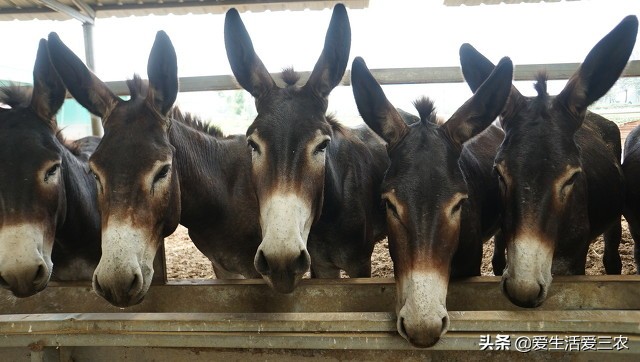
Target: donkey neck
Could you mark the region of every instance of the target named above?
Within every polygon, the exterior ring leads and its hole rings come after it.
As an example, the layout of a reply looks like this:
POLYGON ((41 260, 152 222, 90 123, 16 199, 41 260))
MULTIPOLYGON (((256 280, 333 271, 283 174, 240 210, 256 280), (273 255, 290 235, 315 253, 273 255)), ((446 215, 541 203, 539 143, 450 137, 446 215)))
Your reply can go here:
POLYGON ((328 222, 328 218, 339 218, 342 210, 352 210, 354 201, 369 203, 372 207, 379 194, 379 189, 384 172, 388 164, 388 158, 383 144, 378 142, 368 129, 350 129, 333 123, 333 134, 326 161, 323 209, 321 218, 328 222))
POLYGON ((173 120, 169 136, 171 144, 176 148, 176 163, 180 185, 181 199, 181 223, 188 228, 203 223, 209 223, 217 216, 225 212, 226 207, 239 198, 246 198, 247 188, 250 183, 250 155, 244 136, 234 136, 223 138, 219 138, 185 124, 179 121, 173 120))
POLYGON ((82 160, 68 149, 62 145, 63 174, 67 204, 65 221, 56 234, 56 243, 66 249, 84 256, 86 259, 97 262, 100 256, 100 217, 97 202, 97 192, 94 178, 87 172, 88 168, 86 160, 82 160))

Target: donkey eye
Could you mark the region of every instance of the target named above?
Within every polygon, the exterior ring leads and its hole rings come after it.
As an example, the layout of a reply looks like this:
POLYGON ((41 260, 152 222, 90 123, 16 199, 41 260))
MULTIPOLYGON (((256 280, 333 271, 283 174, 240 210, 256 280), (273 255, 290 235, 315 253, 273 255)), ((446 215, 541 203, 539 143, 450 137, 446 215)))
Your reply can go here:
POLYGON ((89 172, 92 176, 95 179, 98 191, 101 193, 103 192, 103 188, 100 177, 96 174, 92 168, 91 169, 90 167, 89 172))
POLYGON ((48 169, 45 174, 44 181, 46 182, 52 177, 56 175, 56 174, 59 170, 61 166, 60 164, 55 164, 55 165, 48 169))
POLYGON ((505 182, 504 178, 502 174, 497 166, 494 166, 494 171, 497 176, 500 183, 504 183, 505 182))
POLYGON ((387 199, 384 200, 384 202, 388 213, 389 211, 396 219, 400 219, 397 209, 393 203, 392 203, 387 199))
POLYGON ((456 205, 452 208, 451 212, 452 216, 460 212, 463 206, 469 198, 465 197, 461 199, 460 199, 456 205))
POLYGON ((326 148, 328 147, 329 141, 330 140, 324 140, 323 142, 318 145, 314 151, 314 154, 319 154, 317 153, 325 152, 326 148))
POLYGON ((565 182, 561 189, 561 193, 560 195, 562 200, 564 200, 568 195, 571 191, 581 172, 577 171, 566 181, 565 182))
POLYGON ((153 182, 155 183, 162 179, 166 178, 168 174, 170 169, 170 165, 164 165, 158 172, 155 176, 153 182))
POLYGON ((494 166, 494 172, 497 176, 499 183, 500 191, 503 193, 505 193, 507 188, 507 184, 504 176, 500 170, 497 166, 494 166))
POLYGON ((260 149, 258 145, 253 140, 249 139, 247 142, 249 147, 251 148, 253 152, 260 152, 260 149))
POLYGON ((565 182, 564 187, 566 187, 573 186, 574 184, 577 180, 581 172, 577 171, 579 172, 576 172, 565 182))

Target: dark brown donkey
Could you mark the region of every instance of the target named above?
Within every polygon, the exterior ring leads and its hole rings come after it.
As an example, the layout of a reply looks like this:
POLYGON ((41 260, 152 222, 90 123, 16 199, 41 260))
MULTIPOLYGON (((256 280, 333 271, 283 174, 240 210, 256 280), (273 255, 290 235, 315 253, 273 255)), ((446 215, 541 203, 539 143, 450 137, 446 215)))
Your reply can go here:
POLYGON ((129 306, 140 302, 148 290, 153 273, 152 261, 162 240, 174 231, 179 222, 189 229, 189 234, 195 245, 211 260, 218 278, 259 277, 253 265, 253 258, 260 241, 257 202, 250 178, 250 153, 244 136, 222 137, 219 132, 187 118, 172 106, 178 93, 177 61, 174 47, 165 32, 158 32, 149 58, 148 69, 148 86, 137 77, 128 82, 132 99, 125 101, 116 96, 52 33, 49 38, 51 59, 71 93, 84 107, 102 118, 105 134, 89 163, 99 186, 98 198, 102 219, 102 257, 93 278, 95 291, 116 306, 129 306))
POLYGON ((397 282, 397 327, 400 334, 415 346, 428 347, 433 346, 447 330, 449 323, 445 302, 449 277, 463 277, 480 275, 483 243, 495 233, 499 223, 500 207, 498 185, 492 172, 495 155, 504 135, 500 128, 490 125, 502 109, 507 99, 511 86, 513 67, 507 57, 499 64, 493 73, 467 102, 457 110, 445 124, 435 124, 435 110, 431 101, 423 99, 415 103, 420 115, 420 121, 408 126, 387 98, 361 58, 356 58, 353 63, 351 76, 354 95, 360 113, 367 124, 387 142, 390 164, 383 181, 382 194, 386 204, 390 251, 394 264, 394 275, 397 282))
POLYGON ((100 257, 100 221, 97 207, 94 180, 86 173, 88 157, 97 145, 98 139, 91 137, 73 142, 64 141, 54 117, 65 99, 66 89, 49 61, 46 40, 41 39, 33 72, 34 89, 14 86, 0 89, 0 103, 8 105, 10 109, 0 108, 0 286, 10 289, 16 297, 27 297, 44 289, 51 278, 55 280, 90 280, 100 257))
POLYGON ((232 70, 241 86, 255 97, 258 115, 247 131, 248 143, 252 150, 252 173, 258 199, 263 239, 255 256, 255 266, 267 282, 277 290, 286 293, 293 291, 298 281, 310 266, 313 277, 337 278, 341 268, 352 277, 369 277, 371 270, 370 260, 374 243, 384 235, 384 216, 380 203, 379 188, 388 160, 382 141, 365 127, 356 130, 344 127, 326 113, 329 93, 340 81, 347 65, 350 47, 350 25, 344 5, 335 5, 322 53, 305 86, 297 86, 298 76, 291 71, 285 71, 283 79, 287 85, 283 88, 278 87, 255 52, 249 35, 237 11, 233 8, 227 12, 225 24, 225 43, 232 70))
POLYGON ((634 241, 634 256, 637 270, 637 274, 640 274, 640 126, 634 128, 625 140, 624 153, 622 167, 625 176, 626 192, 626 200, 624 214, 629 226, 630 232, 634 241))
MULTIPOLYGON (((500 117, 506 134, 495 161, 495 169, 498 174, 504 208, 502 231, 506 239, 507 267, 503 275, 501 287, 506 295, 514 304, 524 307, 535 307, 544 302, 552 279, 552 275, 584 274, 589 243, 604 232, 608 245, 618 245, 620 238, 620 219, 624 198, 624 183, 620 162, 621 151, 619 130, 615 124, 600 116, 587 111, 587 107, 607 92, 621 74, 633 48, 637 31, 637 19, 631 16, 626 18, 595 46, 561 92, 554 98, 547 93, 545 75, 539 76, 535 88, 538 94, 534 97, 524 97, 514 87, 500 117)), ((466 43, 460 50, 463 73, 472 90, 476 89, 494 68, 492 63, 466 43)), ((605 249, 605 267, 609 273, 620 272, 619 253, 605 249)))

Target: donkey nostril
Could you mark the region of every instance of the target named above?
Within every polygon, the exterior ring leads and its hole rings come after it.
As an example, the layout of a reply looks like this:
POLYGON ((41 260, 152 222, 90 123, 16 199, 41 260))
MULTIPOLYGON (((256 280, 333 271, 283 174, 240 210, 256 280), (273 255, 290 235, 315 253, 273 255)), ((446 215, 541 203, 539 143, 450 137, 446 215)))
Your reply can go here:
POLYGON ((501 284, 502 291, 504 294, 505 295, 509 296, 509 294, 507 284, 509 280, 503 275, 502 281, 501 284))
POLYGON ((33 282, 34 285, 38 285, 45 281, 48 277, 48 275, 46 267, 42 262, 38 267, 33 282))
POLYGON ((293 272, 296 274, 300 274, 304 273, 309 269, 310 265, 310 257, 309 253, 305 250, 301 250, 300 254, 296 259, 293 264, 293 272))
POLYGON ((129 290, 129 295, 132 296, 136 295, 140 290, 141 289, 143 284, 142 280, 142 276, 139 272, 135 272, 137 273, 134 273, 133 279, 130 285, 129 290))
POLYGON ((403 317, 399 317, 398 327, 398 331, 400 334, 402 336, 406 338, 408 337, 404 323, 404 319, 403 317))
POLYGON ((448 316, 444 316, 441 321, 442 323, 441 328, 441 332, 440 330, 441 335, 445 334, 447 331, 449 322, 449 318, 448 316))
POLYGON ((8 282, 0 275, 0 287, 8 288, 9 286, 8 282))
POLYGON ((268 262, 262 250, 258 250, 254 261, 254 265, 257 271, 262 275, 270 275, 271 273, 268 262))
POLYGON ((537 300, 542 300, 540 299, 544 298, 545 290, 544 285, 542 283, 538 283, 540 289, 539 290, 538 297, 537 295, 537 300))
POLYGON ((103 296, 105 295, 104 291, 99 282, 96 274, 94 274, 93 279, 93 288, 96 293, 101 296, 103 296))

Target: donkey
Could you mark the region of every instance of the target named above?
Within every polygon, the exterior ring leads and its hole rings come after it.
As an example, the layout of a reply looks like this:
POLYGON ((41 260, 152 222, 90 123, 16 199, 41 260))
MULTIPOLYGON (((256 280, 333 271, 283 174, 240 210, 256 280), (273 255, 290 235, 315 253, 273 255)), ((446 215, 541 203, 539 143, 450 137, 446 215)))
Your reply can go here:
MULTIPOLYGON (((554 98, 547 93, 546 76, 541 73, 535 85, 537 97, 524 97, 514 87, 501 114, 501 122, 506 134, 495 160, 495 170, 498 175, 504 209, 502 231, 506 240, 507 266, 502 278, 501 289, 514 304, 523 307, 536 307, 545 300, 553 275, 584 274, 589 243, 604 232, 608 245, 618 246, 621 234, 620 218, 624 200, 624 180, 620 163, 621 150, 619 129, 615 124, 600 116, 587 111, 587 107, 605 94, 619 77, 633 49, 638 25, 636 17, 628 16, 595 46, 561 92, 554 98)), ((493 69, 493 64, 467 43, 460 50, 462 70, 471 89, 476 90, 493 69)), ((620 255, 609 248, 606 252, 604 260, 607 273, 620 272, 620 255)))
POLYGON ((148 85, 136 77, 128 83, 132 98, 126 102, 113 94, 105 84, 89 71, 79 58, 63 44, 55 32, 49 35, 51 59, 70 92, 81 104, 94 114, 102 117, 105 135, 90 160, 90 167, 98 185, 98 198, 102 221, 102 257, 93 277, 93 289, 115 306, 125 307, 141 302, 149 287, 153 273, 153 259, 163 238, 171 234, 179 223, 187 227, 194 243, 212 262, 217 278, 260 277, 252 264, 260 240, 257 202, 249 174, 251 155, 244 136, 223 137, 221 133, 172 107, 178 92, 177 60, 175 50, 168 36, 160 30, 156 36, 148 62, 148 85))
POLYGON ((640 274, 640 186, 640 148, 640 126, 633 129, 625 141, 622 167, 625 178, 626 201, 625 204, 624 215, 628 223, 631 235, 634 241, 634 257, 638 274, 640 274))
POLYGON ((400 114, 387 99, 381 87, 370 73, 363 59, 358 57, 353 62, 351 75, 353 91, 358 109, 366 124, 387 142, 390 164, 383 181, 382 196, 385 203, 390 253, 394 264, 394 274, 397 284, 397 327, 399 334, 417 347, 429 347, 435 344, 448 328, 449 322, 445 303, 449 278, 475 276, 480 275, 483 242, 490 238, 497 230, 500 215, 499 190, 492 171, 494 157, 504 135, 501 128, 490 125, 503 108, 510 91, 513 69, 511 61, 506 57, 470 99, 456 111, 446 123, 436 124, 435 108, 430 100, 423 98, 415 103, 421 120, 411 125, 406 124, 400 114))
POLYGON ((371 256, 375 242, 385 236, 384 214, 380 202, 379 188, 388 160, 383 143, 375 134, 366 128, 350 129, 341 125, 331 116, 326 115, 328 96, 332 89, 340 83, 348 62, 351 32, 346 8, 339 3, 334 8, 323 50, 305 86, 296 86, 300 76, 291 70, 284 71, 283 79, 286 84, 284 88, 278 87, 254 50, 250 37, 237 11, 233 8, 227 12, 224 31, 227 54, 233 73, 241 86, 255 97, 258 115, 247 131, 248 144, 252 151, 251 173, 258 200, 262 241, 255 256, 255 267, 271 287, 282 293, 292 292, 303 274, 311 267, 312 276, 322 278, 337 278, 341 268, 352 277, 369 277, 371 273, 371 256))
POLYGON ((100 222, 96 200, 96 192, 93 180, 86 172, 88 157, 98 144, 97 138, 90 137, 73 142, 65 141, 60 132, 55 117, 65 98, 66 90, 51 64, 47 52, 47 42, 43 38, 39 44, 33 74, 34 88, 11 86, 0 89, 0 102, 9 105, 10 109, 0 108, 0 286, 7 288, 17 297, 28 297, 44 289, 50 280, 89 280, 100 257, 100 222))

